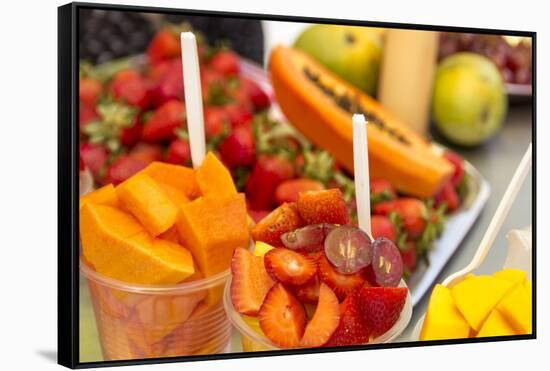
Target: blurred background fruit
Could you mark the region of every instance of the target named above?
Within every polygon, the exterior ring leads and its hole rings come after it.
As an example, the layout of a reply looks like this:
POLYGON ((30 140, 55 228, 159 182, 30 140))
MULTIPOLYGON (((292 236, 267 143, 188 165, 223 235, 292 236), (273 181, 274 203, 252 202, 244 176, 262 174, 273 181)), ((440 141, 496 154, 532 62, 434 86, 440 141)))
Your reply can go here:
POLYGON ((464 52, 451 55, 443 60, 439 66, 436 74, 432 107, 433 118, 438 129, 448 140, 456 144, 467 146, 477 145, 483 143, 496 133, 501 126, 507 111, 507 98, 503 79, 496 66, 490 59, 477 54, 464 52))

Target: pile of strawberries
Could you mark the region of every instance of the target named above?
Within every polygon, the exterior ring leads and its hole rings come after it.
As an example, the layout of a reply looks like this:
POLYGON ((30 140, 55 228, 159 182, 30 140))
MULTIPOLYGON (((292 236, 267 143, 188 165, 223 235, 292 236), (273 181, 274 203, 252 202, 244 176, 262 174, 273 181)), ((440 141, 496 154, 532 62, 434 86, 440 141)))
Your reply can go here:
POLYGON ((341 273, 331 264, 322 248, 293 250, 285 247, 283 241, 285 234, 308 225, 336 226, 349 224, 350 219, 342 193, 337 189, 301 193, 297 202, 283 204, 258 223, 252 230, 253 239, 274 246, 264 256, 254 254, 243 248, 236 248, 232 262, 231 298, 235 310, 241 314, 257 318, 263 334, 276 345, 283 348, 359 345, 367 343, 387 332, 398 320, 407 298, 407 289, 403 287, 379 287, 369 279, 368 269, 351 274, 341 273))

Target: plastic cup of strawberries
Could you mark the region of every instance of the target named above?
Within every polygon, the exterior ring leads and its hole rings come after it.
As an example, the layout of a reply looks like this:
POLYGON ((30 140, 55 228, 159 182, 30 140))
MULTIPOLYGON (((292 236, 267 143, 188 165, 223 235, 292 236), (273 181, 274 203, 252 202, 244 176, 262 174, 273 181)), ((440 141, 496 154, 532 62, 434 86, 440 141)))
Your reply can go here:
POLYGON ((228 318, 241 335, 242 347, 245 352, 283 349, 350 346, 393 342, 409 324, 412 313, 412 302, 406 283, 402 280, 403 266, 398 249, 390 240, 383 238, 372 239, 360 229, 352 224, 341 192, 335 189, 301 193, 297 202, 283 204, 253 226, 254 249, 237 248, 232 259, 232 275, 225 288, 224 305, 228 318))

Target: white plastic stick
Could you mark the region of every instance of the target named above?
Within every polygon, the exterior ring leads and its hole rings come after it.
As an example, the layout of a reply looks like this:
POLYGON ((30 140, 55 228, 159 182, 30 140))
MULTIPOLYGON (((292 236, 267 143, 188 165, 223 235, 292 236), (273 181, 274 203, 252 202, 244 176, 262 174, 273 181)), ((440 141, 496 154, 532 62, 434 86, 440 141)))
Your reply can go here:
POLYGON ((371 227, 370 191, 369 165, 367 131, 367 123, 363 114, 354 114, 352 119, 353 127, 353 145, 354 163, 355 189, 359 227, 364 231, 372 238, 371 227))
POLYGON ((196 40, 195 35, 191 32, 181 32, 181 38, 182 60, 183 69, 185 101, 191 156, 193 165, 196 169, 201 164, 205 156, 205 145, 204 122, 199 64, 196 40))

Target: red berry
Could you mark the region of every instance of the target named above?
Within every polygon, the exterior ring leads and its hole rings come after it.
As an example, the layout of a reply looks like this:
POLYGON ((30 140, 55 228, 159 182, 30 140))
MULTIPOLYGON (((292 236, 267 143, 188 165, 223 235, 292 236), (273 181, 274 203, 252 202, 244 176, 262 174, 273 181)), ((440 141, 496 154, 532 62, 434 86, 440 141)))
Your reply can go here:
POLYGON ((317 275, 314 275, 309 281, 302 285, 297 286, 293 287, 294 292, 298 299, 304 303, 315 304, 318 302, 320 293, 320 283, 317 275))
POLYGON ((120 157, 109 166, 107 170, 106 179, 107 183, 112 183, 115 185, 117 185, 130 177, 147 166, 147 163, 139 159, 132 157, 128 155, 124 155, 120 157))
POLYGON ((148 47, 146 53, 150 63, 155 64, 161 61, 179 56, 181 53, 181 44, 178 35, 170 30, 166 29, 162 29, 157 32, 148 47))
POLYGON ((230 104, 223 107, 226 113, 230 123, 233 128, 243 125, 247 125, 251 123, 253 119, 253 116, 251 112, 241 105, 235 104, 230 104))
POLYGON ((136 115, 134 121, 130 127, 123 128, 120 133, 120 144, 126 147, 130 147, 136 144, 140 140, 142 132, 142 126, 139 115, 136 115))
POLYGON ((94 106, 89 106, 89 105, 83 102, 81 102, 79 108, 79 125, 80 131, 84 131, 83 130, 87 123, 88 123, 97 119, 99 119, 99 116, 94 106))
POLYGON ((127 69, 116 73, 110 83, 110 91, 114 98, 121 100, 132 106, 142 109, 146 109, 149 104, 148 87, 144 78, 136 71, 131 69, 127 69))
POLYGON ((160 161, 162 158, 162 149, 159 145, 151 144, 140 142, 133 147, 129 154, 129 156, 133 158, 141 161, 147 164, 156 161, 160 161))
POLYGON ((92 107, 96 105, 98 98, 101 93, 102 89, 102 84, 97 80, 90 78, 83 78, 79 80, 79 95, 80 101, 92 107))
POLYGON ((160 71, 155 72, 159 75, 151 84, 149 95, 152 105, 158 107, 167 102, 174 99, 180 100, 184 100, 184 85, 182 67, 182 63, 180 59, 176 59, 169 61, 161 63, 162 68, 159 68, 160 71))
POLYGON ((275 279, 284 284, 287 284, 295 286, 302 285, 309 281, 316 273, 316 263, 306 256, 285 248, 276 248, 269 251, 264 258, 264 262, 267 272, 275 279))
POLYGON ((351 274, 344 274, 340 273, 333 267, 324 254, 322 254, 318 259, 318 273, 320 281, 325 283, 332 289, 333 289, 339 300, 344 300, 348 294, 361 287, 365 284, 366 280, 362 272, 351 274))
POLYGON ((394 200, 382 202, 375 205, 374 208, 374 214, 387 216, 392 212, 397 213, 401 218, 403 227, 408 234, 408 237, 412 239, 418 238, 423 232, 426 225, 427 209, 424 203, 420 200, 413 198, 402 198, 394 200))
POLYGON ((109 155, 106 149, 100 145, 96 145, 88 143, 84 143, 80 145, 80 157, 86 166, 91 172, 95 179, 98 177, 101 171, 107 160, 109 155))
POLYGON ((406 244, 406 250, 402 250, 400 251, 403 264, 403 266, 408 272, 412 272, 416 266, 417 260, 416 246, 415 246, 414 242, 410 241, 409 240, 406 244))
POLYGON ((338 188, 318 191, 309 191, 300 193, 297 202, 299 214, 307 224, 317 224, 324 223, 345 225, 350 222, 347 206, 342 193, 338 188))
POLYGON ((154 143, 174 140, 175 136, 175 130, 179 128, 184 128, 186 123, 185 116, 185 106, 183 102, 176 100, 172 100, 165 103, 155 111, 144 125, 142 133, 142 139, 147 142, 154 143))
POLYGON ((279 156, 265 155, 260 155, 257 159, 245 187, 245 191, 251 208, 256 209, 271 209, 275 201, 275 191, 278 185, 283 181, 293 178, 294 174, 294 169, 290 161, 285 158, 279 156))
POLYGON ((209 65, 212 69, 226 76, 236 76, 239 72, 239 57, 234 52, 227 50, 223 50, 216 53, 210 60, 209 65))
POLYGON ((328 347, 358 345, 365 344, 370 341, 371 335, 369 330, 364 323, 361 316, 361 310, 359 304, 359 299, 358 292, 356 291, 346 297, 340 306, 340 317, 339 324, 329 341, 324 345, 328 347))
POLYGON ((398 198, 396 192, 390 182, 384 179, 372 179, 370 182, 370 187, 371 201, 374 203, 391 200, 398 198))
POLYGON ((297 202, 299 194, 306 191, 315 191, 324 190, 324 185, 317 181, 307 178, 298 178, 284 181, 276 188, 275 195, 275 200, 277 204, 281 204, 285 202, 297 202))
POLYGON ((234 128, 231 134, 223 140, 219 147, 220 156, 222 160, 228 167, 232 168, 242 166, 249 166, 254 162, 256 150, 255 145, 255 140, 251 126, 240 126, 234 128))
POLYGON ((438 207, 444 203, 446 206, 446 212, 451 212, 455 210, 459 207, 460 201, 457 193, 452 182, 451 181, 444 184, 441 190, 436 194, 435 199, 435 206, 438 207))
POLYGON ((339 326, 340 320, 340 308, 338 300, 333 291, 326 284, 321 284, 319 290, 319 297, 317 306, 314 314, 310 321, 307 325, 300 345, 303 347, 319 347, 324 345, 331 337, 339 326))
POLYGON ((372 237, 375 239, 380 237, 384 237, 390 240, 395 243, 397 242, 397 236, 395 227, 388 217, 380 215, 371 215, 371 227, 372 237))
POLYGON ((171 142, 165 157, 166 162, 179 165, 185 165, 187 166, 191 164, 191 154, 189 142, 188 140, 180 139, 176 139, 171 142))
POLYGON ((285 203, 274 210, 256 224, 251 231, 252 236, 255 241, 261 241, 269 244, 273 246, 282 246, 281 235, 287 232, 292 231, 302 226, 302 221, 297 211, 295 204, 289 203, 285 203))
POLYGON ((446 151, 443 156, 452 164, 454 168, 454 172, 451 180, 452 184, 456 187, 460 184, 464 176, 464 161, 459 155, 454 152, 446 151))
POLYGON ((216 137, 220 135, 224 132, 224 129, 229 127, 229 118, 224 108, 218 107, 204 107, 204 119, 205 135, 206 139, 211 139, 216 137))
POLYGON ((258 84, 251 80, 243 79, 242 81, 245 90, 248 94, 253 105, 255 110, 258 111, 267 108, 270 104, 270 100, 267 94, 262 90, 258 84))
POLYGON ((385 333, 396 323, 400 316, 402 310, 406 301, 407 293, 407 289, 403 287, 394 287, 390 288, 384 287, 365 287, 360 290, 359 295, 359 303, 361 316, 372 337, 377 337, 385 333))

